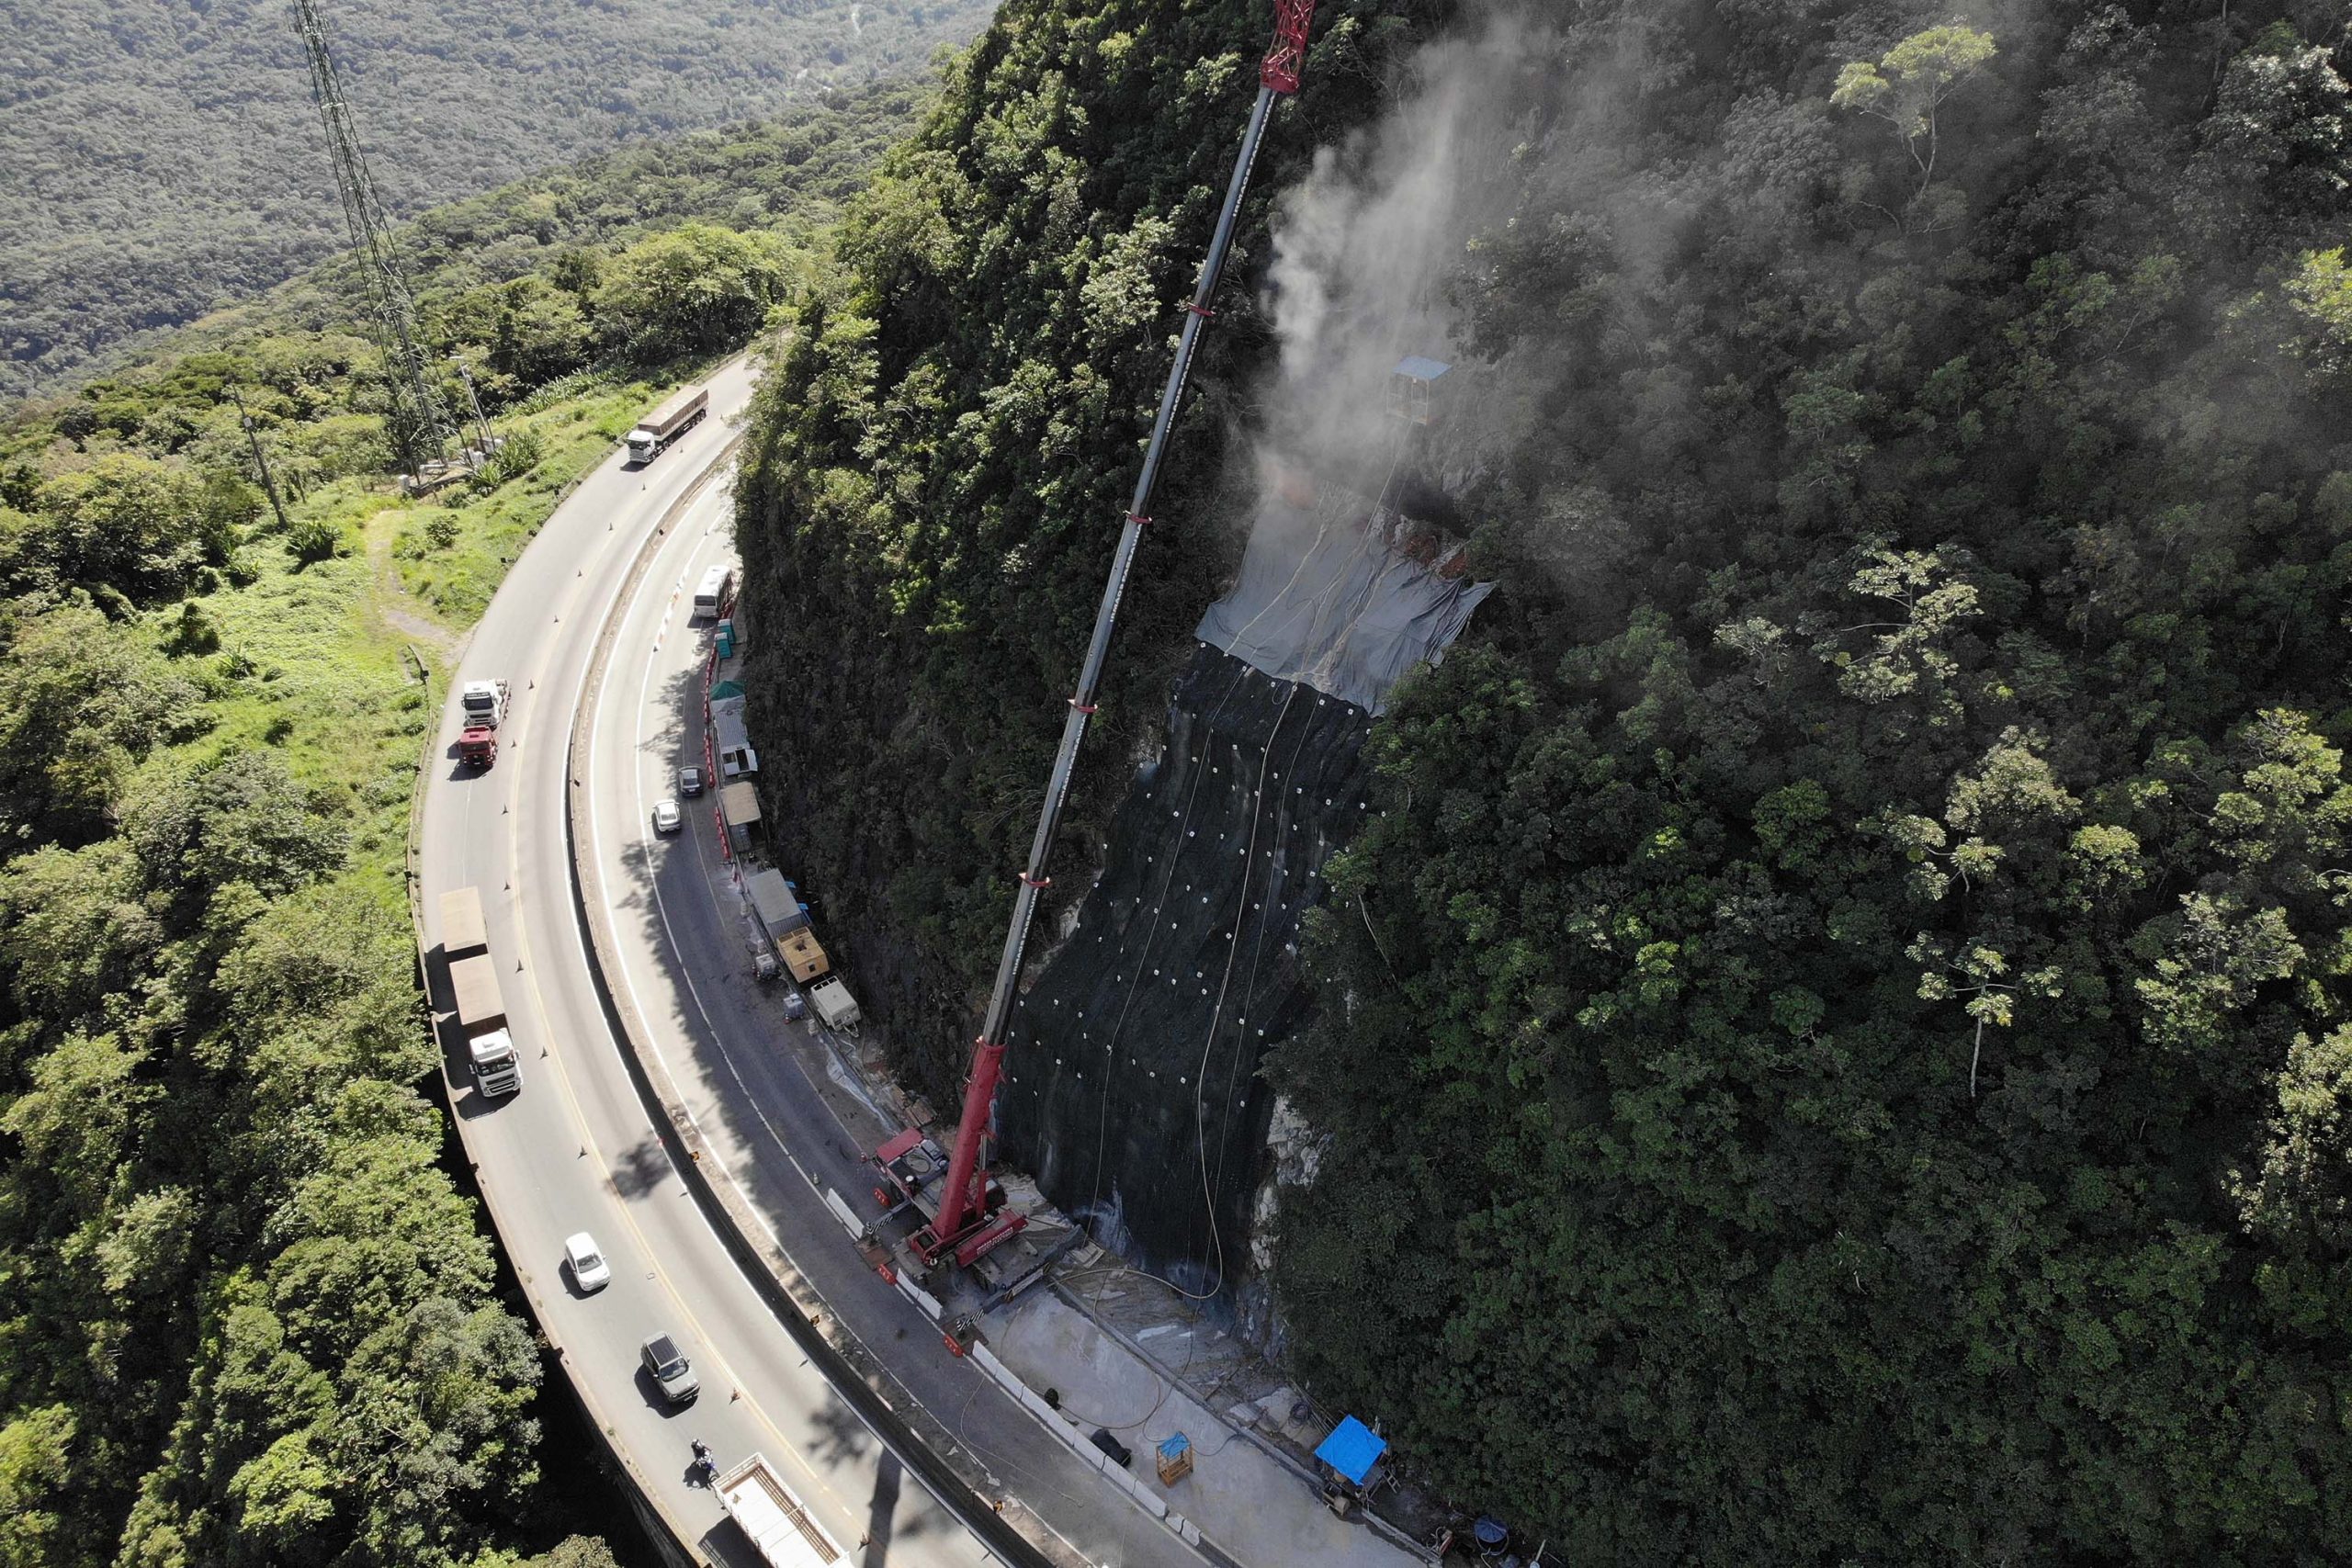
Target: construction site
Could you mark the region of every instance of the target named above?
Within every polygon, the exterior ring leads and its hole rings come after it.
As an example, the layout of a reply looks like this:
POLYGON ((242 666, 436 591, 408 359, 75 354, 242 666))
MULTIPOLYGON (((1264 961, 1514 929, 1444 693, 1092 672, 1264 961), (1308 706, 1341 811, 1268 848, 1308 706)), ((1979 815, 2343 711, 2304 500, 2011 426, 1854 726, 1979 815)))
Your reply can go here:
MULTIPOLYGON (((1363 825, 1365 739, 1397 681, 1442 658, 1492 588, 1469 577, 1464 544, 1445 528, 1441 449, 1461 374, 1412 342, 1385 370, 1321 394, 1372 414, 1344 445, 1265 446, 1238 575, 1199 615, 1194 654, 1169 694, 1159 751, 1130 780, 1092 883, 1037 964, 1033 931, 1077 765, 1203 333, 1210 328, 1242 206, 1274 108, 1299 90, 1315 0, 1276 0, 1273 38, 1170 365, 1066 714, 959 1105, 951 1118, 891 1080, 887 1021, 870 1023, 825 950, 817 913, 776 853, 761 799, 762 750, 747 714, 744 681, 761 639, 726 565, 710 567, 689 608, 711 634, 692 727, 700 760, 675 772, 679 793, 708 817, 744 944, 817 1081, 844 1089, 837 1118, 876 1129, 865 1156, 867 1191, 825 1195, 862 1263, 924 1310, 955 1356, 971 1359, 1183 1539, 1226 1562, 1359 1561, 1350 1519, 1408 1556, 1443 1557, 1454 1516, 1397 1479, 1384 1439, 1350 1414, 1322 1410, 1276 1371, 1260 1236, 1279 1181, 1312 1165, 1317 1145, 1261 1078, 1263 1053, 1295 1029, 1307 1005, 1297 962, 1304 917, 1322 900, 1324 867, 1363 825), (1280 1502, 1302 1486, 1323 1505, 1305 1529, 1280 1502)), ((445 404, 314 4, 296 7, 381 360, 403 491, 421 497, 473 475, 498 449, 485 420, 463 435, 445 404)), ((643 467, 703 418, 706 396, 682 389, 628 435, 630 463, 643 467)))
MULTIPOLYGON (((959 1107, 951 1117, 891 1081, 887 1020, 834 1047, 838 1070, 892 1130, 868 1151, 871 1192, 838 1210, 865 1263, 925 1305, 956 1355, 981 1355, 1074 1421, 1123 1472, 1139 1443, 1151 1447, 1162 1489, 1196 1472, 1193 1434, 1216 1430, 1316 1486, 1340 1517, 1363 1505, 1400 1546, 1427 1555, 1450 1517, 1376 1462, 1385 1444, 1346 1414, 1317 1411, 1264 1355, 1276 1332, 1263 1282, 1261 1233, 1279 1181, 1317 1156, 1314 1142, 1259 1076, 1262 1055, 1298 1025, 1307 1004, 1297 964, 1303 917, 1321 900, 1324 867, 1364 819, 1364 741, 1397 681, 1442 657, 1493 587, 1470 578, 1464 543, 1445 529, 1444 440, 1462 372, 1425 352, 1400 353, 1375 376, 1325 393, 1363 411, 1349 441, 1303 452, 1268 449, 1238 576, 1199 616, 1194 654, 1169 695, 1161 746, 1129 783, 1092 884, 1035 964, 1032 927, 1127 584, 1201 333, 1211 323, 1232 232, 1272 106, 1296 87, 1313 0, 1283 0, 1256 101, 1182 328, 1052 765, 959 1107), (1077 1411, 1141 1411, 1095 1422, 1077 1411)), ((790 901, 783 871, 752 872, 744 896, 797 980, 809 978, 806 911, 790 901)), ((713 694, 740 692, 715 664, 713 694)))

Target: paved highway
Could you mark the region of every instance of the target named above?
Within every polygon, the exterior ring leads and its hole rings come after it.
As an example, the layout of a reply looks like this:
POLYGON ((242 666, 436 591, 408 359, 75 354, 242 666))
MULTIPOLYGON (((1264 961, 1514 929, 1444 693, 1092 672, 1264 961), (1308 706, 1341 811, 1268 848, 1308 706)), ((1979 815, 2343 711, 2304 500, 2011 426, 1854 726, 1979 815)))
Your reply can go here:
MULTIPOLYGON (((843 1084, 815 1081, 787 1039, 806 1040, 814 1024, 786 1020, 782 986, 761 987, 749 971, 750 936, 713 819, 714 795, 685 802, 685 830, 661 837, 650 826, 652 805, 675 794, 675 767, 702 761, 701 687, 711 623, 692 621, 692 593, 709 565, 734 558, 725 497, 713 495, 664 540, 619 621, 610 664, 596 692, 577 763, 591 820, 578 851, 594 859, 614 952, 611 984, 623 990, 713 1150, 727 1150, 725 1178, 737 1183, 804 1277, 886 1366, 898 1389, 893 1404, 918 1403, 985 1465, 1000 1495, 1030 1510, 1091 1562, 1200 1568, 1200 1558, 1108 1486, 969 1362, 948 1354, 933 1324, 860 1261, 813 1182, 862 1203, 873 1181, 858 1163, 864 1140, 835 1114, 843 1084)), ((790 768, 791 758, 770 752, 762 771, 790 768)))
MULTIPOLYGON (((749 397, 751 373, 738 362, 710 381, 715 415, 641 471, 608 460, 562 505, 518 560, 472 637, 457 680, 506 678, 515 693, 495 769, 478 776, 456 767, 454 703, 446 706, 440 757, 427 776, 419 856, 429 942, 437 943, 437 896, 454 886, 479 886, 526 1077, 519 1095, 488 1102, 473 1091, 461 1057, 445 1032, 445 1066, 465 1145, 513 1264, 591 1412, 660 1507, 713 1562, 756 1562, 709 1492, 689 1483, 689 1438, 707 1440, 724 1464, 757 1450, 777 1463, 854 1562, 947 1565, 995 1561, 958 1522, 913 1483, 808 1364, 707 1224, 669 1162, 633 1089, 594 990, 572 904, 564 847, 565 744, 595 639, 649 532, 680 505, 728 442, 726 421, 749 397), (702 1397, 684 1412, 671 1409, 637 1364, 639 1341, 657 1329, 673 1334, 699 1370, 702 1397), (594 1296, 578 1294, 561 1263, 563 1238, 583 1229, 596 1235, 613 1265, 613 1283, 594 1296)), ((704 505, 723 505, 723 485, 707 484, 704 505)))
POLYGON ((743 1185, 825 1297, 881 1352, 907 1393, 960 1434, 1019 1506, 1034 1507, 1091 1562, 1193 1564, 1200 1560, 1102 1484, 967 1365, 946 1356, 929 1323, 862 1267, 784 1148, 787 1138, 843 1173, 854 1156, 847 1142, 827 1143, 823 1108, 783 1053, 759 1049, 772 998, 724 976, 695 987, 680 954, 743 953, 708 875, 718 852, 707 809, 690 817, 688 836, 654 840, 645 816, 693 739, 682 728, 707 635, 685 626, 694 578, 729 551, 728 488, 713 471, 752 382, 740 362, 711 378, 713 418, 640 471, 613 458, 586 479, 521 556, 471 637, 456 681, 504 677, 515 694, 496 768, 480 776, 457 769, 452 702, 423 798, 420 862, 428 943, 438 943, 436 897, 453 886, 480 886, 526 1079, 520 1095, 488 1102, 473 1091, 456 1040, 445 1030, 445 1069, 468 1153, 510 1258, 589 1409, 663 1514, 712 1562, 754 1561, 711 1495, 688 1481, 689 1438, 710 1442, 724 1464, 756 1450, 776 1463, 854 1562, 874 1568, 997 1561, 873 1436, 807 1359, 705 1220, 646 1115, 597 995, 571 893, 566 833, 567 749, 602 629, 620 616, 580 771, 593 789, 585 853, 598 857, 624 958, 616 975, 701 1116, 759 1120, 782 1106, 796 1127, 766 1126, 766 1154, 743 1185), (639 1342, 657 1329, 673 1333, 701 1372, 702 1398, 673 1412, 637 1365, 639 1342), (609 1288, 582 1297, 561 1265, 562 1238, 580 1229, 595 1235, 614 1266, 609 1288), (713 1087, 692 1068, 700 1058, 749 1066, 754 1081, 713 1087), (621 603, 642 547, 667 528, 628 604, 621 603))

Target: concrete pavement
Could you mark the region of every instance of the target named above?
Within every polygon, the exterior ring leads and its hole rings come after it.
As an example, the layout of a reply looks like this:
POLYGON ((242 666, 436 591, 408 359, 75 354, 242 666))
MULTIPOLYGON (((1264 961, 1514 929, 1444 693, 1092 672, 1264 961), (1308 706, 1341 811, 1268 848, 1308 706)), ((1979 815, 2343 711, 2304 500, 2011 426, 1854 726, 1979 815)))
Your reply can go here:
POLYGON ((922 1487, 815 1371, 696 1206, 646 1115, 599 1002, 574 905, 566 838, 567 740, 594 644, 650 530, 684 507, 728 441, 727 419, 749 399, 752 373, 740 360, 710 378, 714 417, 643 470, 624 468, 617 455, 584 480, 526 549, 473 634, 456 680, 504 677, 515 693, 495 769, 478 776, 454 763, 455 713, 444 711, 438 753, 424 782, 415 856, 435 1001, 447 1003, 435 914, 439 893, 466 885, 479 886, 526 1081, 519 1095, 487 1101, 471 1089, 454 1030, 443 1031, 449 1093, 465 1151, 534 1312, 599 1428, 652 1507, 705 1562, 755 1562, 709 1492, 689 1482, 687 1439, 700 1436, 728 1462, 756 1450, 771 1459, 854 1562, 966 1565, 995 1560, 971 1531, 922 1487), (636 1364, 639 1340, 658 1329, 673 1334, 701 1371, 702 1398, 684 1412, 669 1407, 636 1364), (582 1296, 560 1266, 562 1237, 583 1228, 597 1236, 614 1267, 611 1286, 582 1296))
POLYGON ((822 1196, 858 1158, 854 1136, 840 1119, 840 1086, 775 1043, 801 1027, 784 1019, 780 994, 752 980, 744 932, 717 891, 732 900, 732 880, 710 827, 711 796, 685 803, 691 832, 659 837, 650 826, 652 804, 674 793, 675 766, 702 757, 698 727, 691 738, 682 718, 690 708, 697 719, 707 630, 690 626, 691 591, 707 566, 729 552, 723 496, 695 508, 650 561, 640 590, 616 613, 612 655, 581 735, 585 827, 576 837, 605 976, 658 1079, 676 1086, 676 1119, 708 1172, 743 1195, 742 1222, 792 1275, 796 1297, 854 1358, 897 1410, 1046 1550, 1090 1562, 1197 1568, 1198 1555, 1100 1482, 1090 1466, 1023 1415, 978 1369, 947 1352, 933 1324, 859 1261, 822 1196), (711 960, 693 971, 678 968, 670 955, 687 950, 711 960))

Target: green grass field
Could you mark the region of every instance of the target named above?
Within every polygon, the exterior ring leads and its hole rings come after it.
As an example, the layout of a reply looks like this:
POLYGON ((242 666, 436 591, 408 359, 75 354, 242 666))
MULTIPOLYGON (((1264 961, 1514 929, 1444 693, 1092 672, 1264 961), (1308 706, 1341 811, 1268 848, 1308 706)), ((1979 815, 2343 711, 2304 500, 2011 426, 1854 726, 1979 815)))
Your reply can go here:
MULTIPOLYGON (((244 553, 258 574, 244 587, 225 586, 194 602, 219 636, 219 649, 203 660, 214 725, 200 739, 150 759, 149 767, 175 770, 204 757, 259 747, 278 750, 297 779, 351 829, 351 858, 343 874, 405 929, 405 839, 420 748, 447 687, 451 650, 490 601, 507 568, 580 478, 602 460, 661 389, 642 383, 602 389, 499 423, 500 434, 537 441, 537 462, 483 493, 458 488, 422 501, 405 501, 388 485, 348 479, 318 490, 291 508, 296 523, 324 517, 340 525, 344 541, 333 558, 300 562, 277 533, 258 534, 244 553)), ((158 638, 168 637, 185 612, 175 604, 150 616, 158 638)))

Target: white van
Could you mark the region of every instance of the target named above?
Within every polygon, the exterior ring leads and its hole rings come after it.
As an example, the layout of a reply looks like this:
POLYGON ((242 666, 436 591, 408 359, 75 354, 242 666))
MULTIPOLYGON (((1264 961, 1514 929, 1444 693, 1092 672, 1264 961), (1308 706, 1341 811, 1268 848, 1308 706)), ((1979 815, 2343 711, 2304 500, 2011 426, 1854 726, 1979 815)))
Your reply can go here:
POLYGON ((732 586, 733 567, 721 564, 710 567, 695 593, 693 616, 717 618, 732 586))

